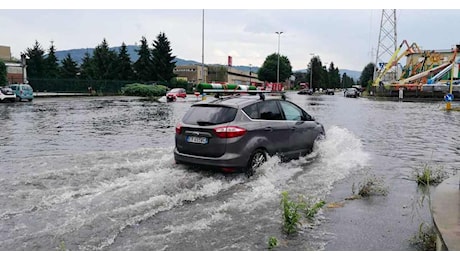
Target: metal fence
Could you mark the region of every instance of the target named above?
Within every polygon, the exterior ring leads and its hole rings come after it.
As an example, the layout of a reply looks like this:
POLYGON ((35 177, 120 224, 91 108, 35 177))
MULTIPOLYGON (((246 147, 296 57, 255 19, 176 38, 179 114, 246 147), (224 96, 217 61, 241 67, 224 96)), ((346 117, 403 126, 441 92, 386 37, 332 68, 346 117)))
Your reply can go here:
POLYGON ((135 81, 106 80, 95 80, 73 79, 34 79, 29 79, 29 84, 33 87, 34 91, 41 92, 49 92, 72 93, 78 93, 95 92, 102 95, 117 95, 121 94, 121 90, 126 84, 135 83, 135 81))

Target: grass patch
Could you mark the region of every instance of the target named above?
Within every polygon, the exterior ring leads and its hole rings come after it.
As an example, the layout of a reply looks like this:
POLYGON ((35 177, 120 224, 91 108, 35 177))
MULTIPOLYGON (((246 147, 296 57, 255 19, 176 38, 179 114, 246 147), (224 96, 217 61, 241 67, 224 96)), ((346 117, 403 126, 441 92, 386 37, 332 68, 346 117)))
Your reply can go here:
POLYGON ((383 179, 379 178, 376 176, 372 175, 367 177, 361 182, 359 182, 356 186, 354 182, 352 186, 352 191, 353 195, 352 198, 355 199, 361 197, 368 197, 372 195, 381 195, 386 196, 388 193, 388 189, 385 185, 384 187, 384 183, 383 179), (358 196, 360 197, 356 197, 356 195, 358 196))
POLYGON ((302 218, 302 212, 307 220, 313 220, 316 215, 319 211, 327 202, 321 200, 317 202, 312 202, 311 200, 307 202, 300 197, 297 202, 289 200, 289 196, 287 191, 282 192, 282 196, 281 203, 283 211, 283 229, 288 235, 296 232, 302 218))
POLYGON ((126 86, 121 89, 122 94, 124 95, 131 96, 152 97, 158 97, 165 96, 168 90, 169 89, 165 86, 161 85, 148 85, 136 83, 132 83, 134 84, 130 84, 124 85, 126 86))
POLYGON ((448 174, 444 171, 442 167, 436 167, 436 168, 427 164, 424 164, 421 169, 416 169, 414 175, 415 175, 415 179, 418 185, 428 186, 431 185, 436 185, 440 183, 448 177, 448 174))
POLYGON ((291 201, 289 198, 288 192, 286 192, 288 191, 282 192, 282 197, 281 202, 283 213, 283 229, 287 234, 291 234, 296 232, 299 224, 300 224, 301 215, 300 212, 303 209, 305 209, 305 203, 300 200, 300 198, 298 202, 291 201))
POLYGON ((423 223, 419 225, 419 232, 410 239, 410 243, 415 246, 418 250, 427 251, 435 251, 436 249, 436 233, 433 226, 428 226, 423 223))
POLYGON ((312 220, 321 208, 326 204, 325 201, 321 200, 320 201, 315 203, 312 205, 311 206, 307 204, 306 208, 305 209, 305 216, 310 220, 312 220))
POLYGON ((276 237, 270 237, 268 241, 268 249, 271 250, 275 248, 277 245, 278 247, 278 241, 276 237))

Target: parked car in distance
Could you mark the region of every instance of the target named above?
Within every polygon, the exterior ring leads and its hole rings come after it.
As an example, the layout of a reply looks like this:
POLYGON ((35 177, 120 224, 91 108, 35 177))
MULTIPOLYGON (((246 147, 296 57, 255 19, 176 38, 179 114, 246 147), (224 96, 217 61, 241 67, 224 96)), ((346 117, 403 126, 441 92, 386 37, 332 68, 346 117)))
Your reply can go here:
POLYGON ((297 94, 302 95, 312 95, 313 93, 314 92, 310 89, 305 89, 307 88, 303 89, 302 89, 298 92, 297 93, 297 94))
POLYGON ((28 101, 32 101, 34 97, 33 92, 33 88, 28 84, 12 84, 9 86, 15 93, 16 97, 16 101, 26 100, 28 101))
POLYGON ((344 96, 346 97, 350 97, 357 98, 359 95, 359 93, 357 89, 355 88, 347 88, 344 92, 344 96))
POLYGON ((16 100, 16 96, 14 92, 11 88, 2 86, 0 86, 0 102, 15 102, 16 100))
POLYGON ((176 101, 177 98, 186 98, 187 94, 186 95, 186 90, 183 88, 174 88, 167 92, 166 97, 167 101, 169 102, 176 101))
POLYGON ((328 95, 334 95, 335 93, 334 89, 326 89, 325 93, 328 95))
POLYGON ((249 176, 253 174, 258 167, 266 161, 268 156, 279 155, 282 160, 290 160, 307 154, 312 151, 315 141, 326 135, 322 124, 318 122, 309 114, 297 105, 289 101, 274 97, 248 95, 246 96, 233 96, 210 100, 202 101, 193 104, 176 126, 174 156, 176 163, 207 167, 218 169, 224 172, 244 172, 249 176))

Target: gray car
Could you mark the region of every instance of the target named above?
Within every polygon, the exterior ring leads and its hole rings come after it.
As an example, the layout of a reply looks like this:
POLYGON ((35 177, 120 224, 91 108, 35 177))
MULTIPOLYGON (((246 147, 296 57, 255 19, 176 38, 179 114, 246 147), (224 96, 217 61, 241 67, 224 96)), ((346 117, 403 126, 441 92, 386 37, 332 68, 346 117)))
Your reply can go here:
POLYGON ((176 127, 174 156, 176 163, 188 164, 216 168, 224 172, 245 172, 249 175, 253 174, 256 168, 266 161, 268 156, 278 155, 284 160, 298 158, 311 152, 315 141, 324 136, 325 132, 322 124, 316 122, 314 118, 297 105, 289 101, 276 98, 267 98, 249 95, 243 96, 229 97, 194 103, 176 127))

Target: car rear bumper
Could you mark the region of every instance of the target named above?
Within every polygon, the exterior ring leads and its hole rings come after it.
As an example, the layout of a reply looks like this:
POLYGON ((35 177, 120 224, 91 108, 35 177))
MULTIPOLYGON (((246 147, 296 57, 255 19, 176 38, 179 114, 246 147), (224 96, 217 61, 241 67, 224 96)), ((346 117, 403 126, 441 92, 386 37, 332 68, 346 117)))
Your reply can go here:
POLYGON ((174 152, 174 157, 176 162, 181 163, 193 165, 210 167, 221 168, 242 168, 246 167, 249 157, 248 155, 242 154, 231 153, 227 153, 220 157, 209 157, 199 156, 181 153, 175 147, 174 152))
POLYGON ((0 101, 15 101, 16 97, 17 96, 11 96, 7 95, 9 96, 0 96, 0 101))

